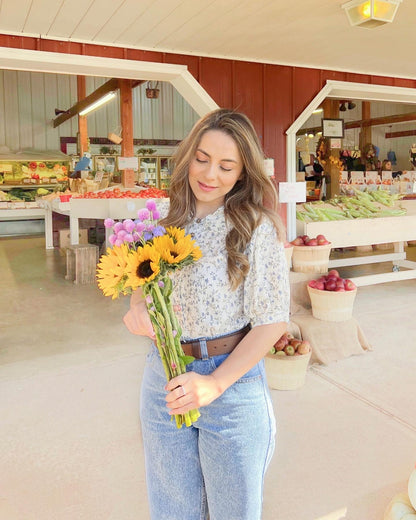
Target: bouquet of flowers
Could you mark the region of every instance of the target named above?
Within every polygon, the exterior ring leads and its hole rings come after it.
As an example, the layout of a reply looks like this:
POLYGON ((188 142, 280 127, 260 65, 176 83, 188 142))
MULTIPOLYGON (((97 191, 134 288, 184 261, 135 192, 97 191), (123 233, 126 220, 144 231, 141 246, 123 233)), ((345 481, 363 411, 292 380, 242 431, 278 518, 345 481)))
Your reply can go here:
MULTIPOLYGON (((192 264, 202 256, 200 249, 183 228, 171 227, 165 228, 157 224, 160 215, 153 200, 147 200, 145 208, 138 211, 138 220, 127 219, 121 222, 115 222, 111 219, 105 219, 104 226, 113 229, 113 234, 108 238, 111 245, 100 259, 97 268, 98 285, 105 296, 110 296, 115 299, 122 295, 132 294, 137 288, 141 286, 156 338, 156 343, 168 381, 174 377, 186 372, 186 365, 193 361, 194 357, 185 355, 180 342, 181 330, 171 302, 172 284, 170 275, 173 271, 192 264)), ((198 410, 193 410, 181 415, 175 415, 176 424, 179 429, 184 424, 189 427, 200 415, 198 410)))

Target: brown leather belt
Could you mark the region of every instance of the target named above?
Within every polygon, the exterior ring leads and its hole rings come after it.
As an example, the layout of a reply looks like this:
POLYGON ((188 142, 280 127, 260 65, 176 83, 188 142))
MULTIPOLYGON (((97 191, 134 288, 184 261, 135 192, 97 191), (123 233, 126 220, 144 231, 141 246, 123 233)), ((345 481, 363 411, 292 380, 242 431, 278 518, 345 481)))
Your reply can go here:
POLYGON ((233 333, 209 340, 205 340, 205 338, 201 338, 197 340, 182 342, 181 344, 185 355, 189 355, 199 359, 203 358, 201 351, 201 342, 206 341, 207 349, 209 357, 231 353, 237 345, 249 331, 252 328, 248 325, 240 330, 233 333))

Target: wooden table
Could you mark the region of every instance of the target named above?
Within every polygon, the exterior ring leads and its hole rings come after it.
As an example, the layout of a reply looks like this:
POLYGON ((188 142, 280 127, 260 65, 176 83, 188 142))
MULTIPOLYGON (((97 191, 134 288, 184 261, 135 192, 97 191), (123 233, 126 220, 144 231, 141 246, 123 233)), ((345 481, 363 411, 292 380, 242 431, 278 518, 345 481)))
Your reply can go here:
POLYGON ((416 278, 416 262, 407 261, 404 245, 407 241, 416 240, 416 200, 402 200, 401 205, 408 211, 405 216, 381 218, 355 219, 319 222, 307 222, 297 221, 297 235, 306 234, 312 237, 322 234, 331 242, 333 248, 344 248, 389 243, 394 243, 394 251, 383 254, 372 254, 367 256, 353 257, 348 257, 341 259, 330 259, 329 268, 385 262, 392 261, 392 272, 361 276, 353 279, 357 286, 367 285, 392 281, 416 278), (401 270, 402 266, 406 270, 401 270))

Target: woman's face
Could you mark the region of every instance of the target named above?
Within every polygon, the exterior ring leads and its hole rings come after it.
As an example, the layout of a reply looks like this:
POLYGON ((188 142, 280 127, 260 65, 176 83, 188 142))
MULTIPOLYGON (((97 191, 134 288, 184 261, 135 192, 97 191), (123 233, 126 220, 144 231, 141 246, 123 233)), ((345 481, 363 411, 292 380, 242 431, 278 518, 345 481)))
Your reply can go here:
POLYGON ((232 137, 225 133, 219 130, 209 130, 202 137, 194 156, 189 165, 189 183, 196 200, 196 210, 197 216, 202 217, 213 212, 224 204, 226 194, 230 192, 241 175, 243 168, 243 162, 236 144, 232 137))

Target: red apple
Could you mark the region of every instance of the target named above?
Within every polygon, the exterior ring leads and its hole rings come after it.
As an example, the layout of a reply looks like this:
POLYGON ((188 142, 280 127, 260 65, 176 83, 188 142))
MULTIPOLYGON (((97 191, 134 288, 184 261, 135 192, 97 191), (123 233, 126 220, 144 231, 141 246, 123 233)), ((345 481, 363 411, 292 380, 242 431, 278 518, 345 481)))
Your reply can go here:
POLYGON ((291 243, 292 245, 297 246, 303 246, 304 244, 303 239, 300 237, 296 237, 291 243))
POLYGON ((351 291, 355 289, 356 289, 356 285, 350 279, 346 279, 345 281, 345 285, 344 286, 347 291, 351 291))
POLYGON ((343 287, 336 287, 335 292, 345 292, 345 288, 343 287))
POLYGON ((317 281, 315 280, 310 280, 308 283, 309 287, 316 288, 316 285, 317 281))
POLYGON ((317 280, 315 285, 315 289, 320 290, 324 290, 325 288, 325 282, 323 281, 317 280))
POLYGON ((310 237, 307 235, 301 235, 303 236, 299 236, 302 238, 303 242, 307 242, 305 241, 309 240, 310 237))
POLYGON ((292 339, 290 342, 290 344, 295 350, 296 351, 298 347, 302 342, 301 340, 297 339, 292 339))
POLYGON ((297 353, 302 355, 305 354, 309 353, 311 349, 309 341, 305 340, 303 340, 300 344, 297 349, 297 353))
POLYGON ((309 239, 306 243, 305 241, 305 245, 310 246, 317 246, 318 244, 317 239, 315 238, 311 238, 313 239, 309 239))
POLYGON ((326 240, 326 237, 324 235, 320 234, 316 236, 317 240, 326 240))
POLYGON ((317 238, 317 244, 320 245, 327 245, 331 243, 325 239, 321 239, 317 238))
POLYGON ((293 356, 295 354, 295 350, 293 346, 289 345, 285 347, 284 352, 289 356, 293 356))
POLYGON ((334 276, 338 278, 340 277, 339 272, 337 270, 333 269, 328 272, 327 276, 334 276))
POLYGON ((275 343, 274 347, 276 351, 280 351, 284 349, 289 343, 289 340, 287 339, 285 335, 284 335, 275 343))
POLYGON ((325 290, 330 291, 334 291, 336 288, 336 281, 331 279, 332 280, 328 280, 325 284, 325 290))

